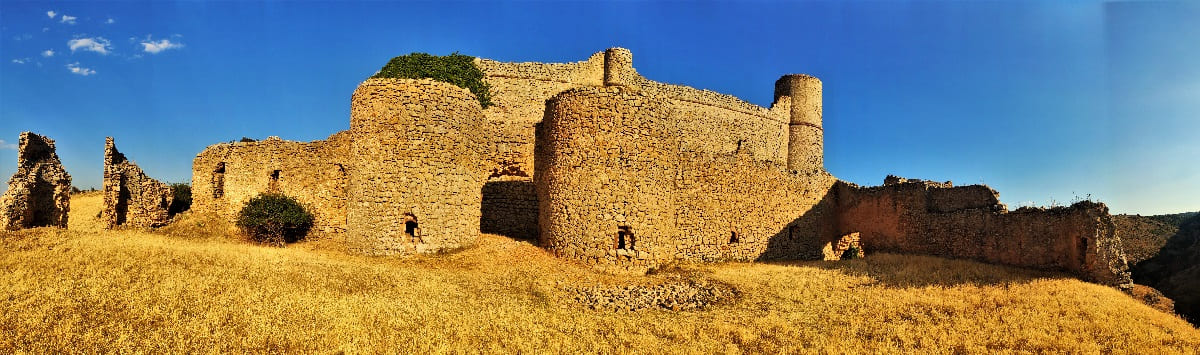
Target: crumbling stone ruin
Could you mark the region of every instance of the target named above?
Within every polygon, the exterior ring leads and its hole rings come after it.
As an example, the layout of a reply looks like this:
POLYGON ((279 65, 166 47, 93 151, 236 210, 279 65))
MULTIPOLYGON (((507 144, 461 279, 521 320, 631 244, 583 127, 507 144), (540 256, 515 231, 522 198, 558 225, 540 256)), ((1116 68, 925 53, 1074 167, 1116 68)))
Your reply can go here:
POLYGON ((18 158, 18 171, 9 179, 7 191, 0 198, 0 225, 7 230, 14 230, 46 226, 67 227, 70 204, 71 178, 62 165, 55 151, 55 144, 52 139, 29 132, 22 132, 19 139, 18 158))
POLYGON ((836 185, 838 233, 860 232, 860 242, 874 250, 954 257, 1038 269, 1067 271, 1093 282, 1114 285, 1126 285, 1131 283, 1124 252, 1113 221, 1104 204, 1084 200, 1067 207, 1043 208, 1022 208, 1011 212, 998 201, 998 193, 987 186, 977 185, 954 187, 951 182, 939 183, 888 176, 883 186, 866 187, 840 182, 836 185))
POLYGON ((193 166, 193 208, 232 217, 244 203, 258 193, 274 191, 293 196, 315 209, 317 234, 344 241, 349 250, 365 254, 400 254, 469 245, 481 231, 537 240, 552 253, 608 271, 643 272, 676 260, 697 261, 799 259, 838 259, 848 250, 912 252, 1071 272, 1086 279, 1111 284, 1126 283, 1124 259, 1105 207, 1097 203, 1064 209, 1006 211, 989 188, 891 180, 884 187, 864 188, 841 182, 823 168, 822 81, 807 75, 785 75, 775 83, 774 103, 766 109, 727 95, 647 80, 634 70, 630 51, 614 47, 576 63, 506 63, 476 58, 491 92, 493 105, 483 110, 469 91, 443 82, 405 79, 369 79, 361 84, 352 96, 350 129, 313 142, 267 141, 211 145, 197 156, 193 166), (414 243, 403 235, 403 213, 414 213, 419 219, 425 243, 414 243))
POLYGON ((119 226, 142 227, 158 227, 168 224, 170 217, 169 208, 174 198, 171 188, 166 184, 148 177, 139 167, 117 150, 112 137, 106 137, 105 148, 103 186, 104 207, 102 211, 102 218, 106 227, 110 229, 119 226))

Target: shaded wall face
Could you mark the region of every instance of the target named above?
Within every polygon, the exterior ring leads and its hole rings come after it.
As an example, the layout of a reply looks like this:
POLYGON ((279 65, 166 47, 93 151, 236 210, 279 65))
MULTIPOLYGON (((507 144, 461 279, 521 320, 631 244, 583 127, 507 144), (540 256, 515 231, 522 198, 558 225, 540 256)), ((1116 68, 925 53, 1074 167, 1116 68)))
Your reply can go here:
POLYGON ((481 193, 486 166, 480 156, 481 142, 484 132, 483 115, 477 101, 466 90, 449 84, 427 80, 369 79, 358 87, 353 97, 351 124, 352 133, 350 195, 348 214, 348 242, 352 251, 367 254, 397 254, 470 245, 479 235, 481 193), (413 213, 417 217, 421 235, 420 244, 405 235, 404 213, 413 213))
POLYGON ((987 262, 1039 269, 1065 271, 1078 275, 1086 280, 1116 285, 1129 282, 1124 256, 1107 210, 1103 205, 1082 203, 1072 207, 1045 210, 1029 209, 1008 212, 998 203, 994 191, 984 186, 972 186, 948 188, 933 187, 920 183, 905 183, 863 188, 840 183, 837 188, 838 208, 838 229, 841 234, 861 232, 861 245, 867 250, 922 254, 971 259, 987 262))
POLYGON ((328 140, 303 143, 273 139, 255 142, 219 144, 208 148, 197 156, 193 163, 192 193, 193 201, 192 210, 203 213, 216 213, 232 221, 250 199, 260 194, 270 192, 280 193, 297 199, 315 215, 314 226, 308 238, 340 237, 346 228, 346 204, 349 175, 346 157, 349 153, 349 135, 342 132, 332 135, 328 140))

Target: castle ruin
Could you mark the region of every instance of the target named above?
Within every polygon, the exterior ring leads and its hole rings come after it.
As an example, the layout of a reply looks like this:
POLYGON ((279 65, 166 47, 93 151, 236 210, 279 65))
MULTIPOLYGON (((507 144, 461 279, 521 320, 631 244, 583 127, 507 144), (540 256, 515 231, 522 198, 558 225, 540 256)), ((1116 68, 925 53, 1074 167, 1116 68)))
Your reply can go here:
POLYGON ((836 258, 849 248, 929 254, 1074 273, 1087 280, 1116 285, 1129 282, 1120 243, 1103 204, 1083 204, 1064 209, 1007 211, 990 188, 889 179, 882 187, 861 187, 840 181, 824 169, 820 79, 805 75, 786 75, 775 83, 774 103, 767 109, 724 94, 647 80, 634 70, 630 51, 614 47, 576 63, 510 63, 475 59, 491 89, 493 106, 484 109, 467 89, 434 80, 367 79, 355 90, 351 102, 350 129, 313 142, 270 140, 216 144, 199 153, 193 162, 193 209, 233 218, 246 201, 260 193, 277 192, 297 198, 316 214, 313 238, 332 238, 360 254, 405 254, 471 245, 481 231, 537 240, 555 255, 610 271, 642 272, 675 261, 738 261, 836 258), (413 243, 403 235, 405 212, 417 215, 423 232, 423 243, 413 243))
POLYGON ((107 229, 111 229, 118 226, 141 227, 145 228, 165 226, 170 220, 169 208, 174 198, 170 186, 147 176, 141 169, 117 150, 112 137, 106 137, 104 158, 103 197, 104 205, 101 216, 107 229))
POLYGON ((62 165, 56 153, 54 140, 29 132, 22 132, 19 139, 17 171, 10 179, 5 193, 0 198, 0 225, 6 230, 12 230, 48 226, 66 228, 68 221, 70 205, 71 178, 62 165))

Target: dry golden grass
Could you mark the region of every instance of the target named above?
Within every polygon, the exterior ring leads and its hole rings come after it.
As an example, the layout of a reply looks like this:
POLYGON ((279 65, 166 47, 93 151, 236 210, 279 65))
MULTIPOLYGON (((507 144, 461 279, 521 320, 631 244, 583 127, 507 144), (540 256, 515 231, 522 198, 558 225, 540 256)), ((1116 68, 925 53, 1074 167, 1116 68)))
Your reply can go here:
POLYGON ((600 275, 550 256, 534 245, 486 234, 477 246, 452 254, 403 259, 350 256, 301 244, 282 249, 256 246, 235 239, 207 238, 188 239, 138 230, 102 231, 95 219, 99 196, 91 194, 74 197, 70 231, 45 228, 0 235, 0 352, 317 352, 640 352, 644 353, 945 352, 1041 352, 1194 353, 1200 346, 1200 331, 1176 317, 1155 310, 1113 289, 1051 274, 938 258, 880 254, 853 261, 758 264, 682 265, 684 271, 730 284, 744 292, 741 301, 695 312, 648 311, 624 313, 584 310, 564 298, 566 285, 658 282, 662 275, 637 278, 600 275))

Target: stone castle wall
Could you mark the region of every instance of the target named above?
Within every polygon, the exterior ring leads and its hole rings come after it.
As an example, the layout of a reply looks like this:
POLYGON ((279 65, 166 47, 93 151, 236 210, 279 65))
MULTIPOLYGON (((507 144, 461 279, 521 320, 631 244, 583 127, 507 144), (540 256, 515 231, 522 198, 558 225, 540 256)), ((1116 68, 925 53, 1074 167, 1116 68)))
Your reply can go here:
MULTIPOLYGON (((573 63, 505 63, 482 59, 476 62, 485 73, 487 82, 491 85, 494 105, 484 111, 493 148, 490 158, 492 169, 483 199, 483 230, 518 237, 533 238, 537 231, 528 227, 537 220, 537 200, 533 190, 535 127, 545 114, 545 102, 556 94, 573 88, 615 86, 633 87, 665 102, 673 113, 683 150, 718 155, 742 152, 757 160, 786 164, 789 158, 789 124, 793 110, 790 103, 794 100, 813 95, 811 91, 779 95, 771 109, 759 107, 732 96, 683 86, 660 83, 641 77, 632 66, 632 54, 627 49, 613 48, 594 54, 585 61, 573 63)), ((808 144, 798 153, 816 157, 822 156, 821 147, 808 144)), ((818 114, 815 119, 819 128, 819 80, 815 99, 804 102, 816 102, 818 114)), ((814 171, 824 171, 819 164, 808 168, 814 171)))
POLYGON ((1010 212, 998 200, 998 193, 983 185, 951 187, 949 183, 942 184, 890 179, 885 185, 876 187, 861 187, 840 182, 835 190, 839 213, 837 226, 839 234, 860 233, 861 246, 868 251, 884 251, 921 254, 970 259, 993 263, 1048 270, 1063 271, 1078 275, 1086 280, 1113 285, 1126 284, 1129 280, 1125 258, 1112 221, 1104 204, 1083 202, 1067 207, 1044 209, 1025 208, 1010 212))
POLYGON ((71 178, 62 165, 56 153, 54 140, 29 132, 22 132, 19 138, 18 157, 18 169, 10 179, 5 193, 0 196, 0 228, 11 230, 48 226, 67 228, 70 204, 71 178))
POLYGON ((841 182, 824 170, 820 79, 805 75, 786 75, 775 83, 775 103, 767 109, 715 92, 649 81, 636 73, 628 50, 612 48, 575 64, 503 63, 483 59, 475 60, 492 89, 493 106, 483 110, 468 90, 429 80, 368 79, 359 86, 352 98, 351 129, 312 143, 269 141, 213 145, 197 156, 194 167, 195 208, 231 216, 252 196, 270 190, 292 195, 318 210, 318 227, 342 236, 350 250, 365 254, 401 254, 470 245, 481 231, 537 239, 552 253, 606 270, 642 272, 675 260, 696 261, 794 259, 838 259, 849 249, 919 253, 1070 272, 1100 283, 1118 284, 1127 279, 1119 243, 1104 205, 1080 205, 1067 209, 1005 211, 992 189, 889 177, 884 186, 865 188, 841 182), (416 244, 402 232, 404 212, 417 215, 424 239, 416 244))
POLYGON ((486 170, 483 157, 486 152, 484 116, 477 100, 468 90, 446 83, 428 80, 368 79, 357 88, 352 98, 351 121, 352 148, 350 154, 352 170, 347 221, 349 226, 348 243, 351 250, 365 254, 393 254, 465 246, 474 242, 480 232, 481 191, 486 170), (405 212, 417 215, 423 243, 413 244, 404 233, 404 216, 405 212))
MULTIPOLYGON (((539 131, 535 183, 540 212, 539 227, 542 245, 558 255, 608 269, 642 271, 673 260, 709 261, 724 260, 751 260, 794 257, 802 252, 819 255, 821 242, 832 237, 830 204, 821 201, 836 180, 826 173, 801 174, 785 171, 782 161, 760 160, 747 148, 731 147, 727 150, 685 145, 692 123, 682 117, 695 114, 688 110, 676 111, 675 97, 660 97, 658 92, 632 87, 618 87, 574 89, 555 97, 547 104, 547 115, 539 131)), ((751 138, 727 131, 733 140, 751 138)))
POLYGON ((101 217, 108 229, 120 226, 126 226, 147 228, 165 226, 171 219, 169 210, 174 197, 170 186, 146 175, 143 170, 117 150, 112 137, 106 137, 104 161, 103 190, 103 198, 104 206, 101 217))
POLYGON ((209 146, 194 159, 192 184, 193 210, 202 213, 216 213, 232 221, 244 205, 252 198, 262 193, 273 192, 290 196, 307 206, 315 216, 312 238, 341 237, 346 227, 346 206, 348 197, 350 136, 346 130, 332 135, 326 140, 307 142, 286 141, 273 137, 263 141, 226 143, 209 146))

